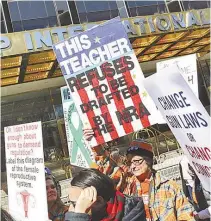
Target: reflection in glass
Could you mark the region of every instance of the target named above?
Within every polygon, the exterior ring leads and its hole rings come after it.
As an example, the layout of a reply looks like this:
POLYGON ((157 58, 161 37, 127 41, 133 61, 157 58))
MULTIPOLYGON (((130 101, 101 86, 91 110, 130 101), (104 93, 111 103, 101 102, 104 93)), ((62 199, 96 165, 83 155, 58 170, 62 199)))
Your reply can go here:
POLYGON ((47 18, 48 20, 49 27, 54 27, 58 26, 58 24, 57 17, 55 16, 53 17, 49 17, 47 18))
POLYGON ((21 20, 20 13, 18 6, 18 2, 14 1, 15 2, 8 2, 8 6, 10 14, 10 16, 12 21, 19 21, 21 20))
POLYGON ((42 18, 47 17, 46 6, 45 8, 44 1, 18 1, 19 11, 20 9, 21 19, 24 20, 31 19, 42 18))
POLYGON ((131 17, 138 16, 152 15, 156 13, 163 13, 167 12, 166 5, 165 6, 165 1, 127 1, 126 3, 128 7, 129 13, 131 17))
POLYGON ((20 21, 14 21, 13 23, 12 21, 13 30, 14 32, 18 32, 23 30, 22 22, 20 21))
POLYGON ((108 20, 117 16, 119 16, 119 13, 116 1, 77 1, 75 2, 79 17, 81 23, 91 22, 98 21, 108 20))
POLYGON ((24 31, 25 30, 31 30, 41 28, 45 28, 49 27, 48 18, 41 18, 43 19, 39 19, 23 20, 22 22, 24 31))
POLYGON ((67 1, 55 1, 55 7, 58 17, 59 21, 61 26, 72 24, 71 15, 70 17, 70 12, 67 1))
POLYGON ((109 10, 109 3, 106 1, 84 1, 85 7, 87 12, 103 11, 109 10))
POLYGON ((184 0, 186 1, 182 1, 183 6, 185 10, 198 9, 204 9, 210 7, 209 4, 211 3, 208 1, 196 1, 184 0))
POLYGON ((53 1, 45 1, 45 4, 47 12, 48 17, 54 16, 52 17, 56 16, 56 12, 53 1))
POLYGON ((174 1, 167 3, 167 5, 169 12, 181 12, 182 10, 181 6, 178 0, 177 0, 175 1, 174 1))
POLYGON ((50 27, 54 27, 59 25, 63 25, 70 24, 70 19, 68 6, 66 1, 44 1, 40 0, 42 1, 16 1, 8 2, 8 6, 12 22, 13 30, 14 31, 32 30, 34 29, 50 27), (63 16, 63 19, 66 22, 61 22, 61 24, 58 24, 58 15, 63 16), (65 16, 62 15, 67 12, 69 13, 65 16))

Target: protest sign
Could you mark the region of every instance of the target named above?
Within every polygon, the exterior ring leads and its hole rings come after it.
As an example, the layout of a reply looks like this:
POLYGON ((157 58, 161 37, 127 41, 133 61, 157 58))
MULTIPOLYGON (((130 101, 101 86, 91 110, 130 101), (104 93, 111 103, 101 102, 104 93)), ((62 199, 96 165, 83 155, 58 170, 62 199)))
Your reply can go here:
POLYGON ((159 62, 156 63, 157 70, 158 74, 160 71, 164 70, 173 64, 176 64, 180 72, 193 91, 197 97, 199 96, 198 91, 198 82, 197 67, 196 54, 191 54, 189 55, 183 56, 167 60, 159 62))
POLYGON ((64 118, 68 145, 70 160, 70 164, 73 165, 86 168, 89 168, 93 166, 94 162, 93 156, 91 150, 86 146, 84 141, 83 138, 83 127, 82 122, 79 116, 75 107, 75 105, 70 95, 69 88, 66 86, 62 87, 61 88, 61 95, 62 99, 63 107, 64 118))
POLYGON ((157 73, 145 79, 144 82, 145 87, 157 106, 177 140, 189 160, 190 164, 191 164, 206 190, 210 189, 211 165, 210 130, 210 117, 201 103, 182 76, 179 71, 176 65, 173 65, 163 71, 166 73, 157 73))
POLYGON ((18 221, 22 221, 26 220, 35 221, 39 220, 42 221, 48 221, 48 214, 46 192, 43 151, 42 132, 41 122, 34 122, 32 123, 10 126, 4 128, 5 140, 6 157, 7 177, 8 191, 9 211, 14 217, 18 221))
POLYGON ((144 77, 137 59, 131 45, 124 27, 118 17, 71 38, 63 41, 53 46, 54 51, 56 55, 67 84, 70 90, 71 96, 76 106, 78 112, 85 127, 92 128, 95 134, 94 138, 90 144, 93 147, 141 129, 156 123, 157 110, 152 100, 147 94, 142 82, 144 77), (152 114, 154 111, 155 115, 152 114))

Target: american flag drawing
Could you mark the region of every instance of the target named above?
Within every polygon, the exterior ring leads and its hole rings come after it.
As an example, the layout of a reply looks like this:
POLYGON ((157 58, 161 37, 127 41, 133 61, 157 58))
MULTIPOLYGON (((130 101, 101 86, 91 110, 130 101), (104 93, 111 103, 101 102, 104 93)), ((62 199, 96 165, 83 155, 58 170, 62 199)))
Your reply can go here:
MULTIPOLYGON (((124 27, 119 19, 115 19, 91 29, 78 35, 79 40, 80 36, 86 34, 91 43, 91 47, 72 54, 64 57, 55 45, 54 50, 61 67, 63 74, 70 89, 70 92, 85 128, 92 128, 96 134, 89 145, 95 146, 150 126, 156 123, 156 118, 158 114, 157 109, 142 84, 144 77, 138 61, 130 43, 124 27), (78 68, 81 63, 86 64, 79 70, 75 72, 72 64, 73 60, 68 64, 68 68, 61 65, 64 60, 72 59, 73 55, 75 60, 79 58, 77 62, 78 68), (92 65, 89 65, 90 61, 84 60, 84 54, 92 61, 92 65), (110 50, 108 54, 105 57, 106 50, 110 50)), ((68 49, 66 49, 63 41, 57 44, 63 43, 64 53, 68 54, 68 49)))

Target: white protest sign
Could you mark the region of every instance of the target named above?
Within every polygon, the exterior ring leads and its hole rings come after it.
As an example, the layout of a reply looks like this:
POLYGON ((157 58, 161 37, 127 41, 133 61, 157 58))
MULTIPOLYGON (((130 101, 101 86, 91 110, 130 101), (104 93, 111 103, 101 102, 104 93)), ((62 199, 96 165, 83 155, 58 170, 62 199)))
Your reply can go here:
POLYGON ((70 91, 71 95, 84 126, 93 129, 95 135, 90 142, 90 146, 94 147, 109 141, 150 126, 157 123, 157 115, 159 114, 153 102, 146 92, 142 82, 144 78, 143 74, 124 27, 118 17, 103 24, 82 33, 69 39, 64 40, 53 46, 53 48, 70 91))
POLYGON ((41 122, 34 122, 32 123, 10 126, 4 128, 5 139, 6 157, 8 191, 9 211, 14 217, 18 221, 38 221, 44 221, 48 220, 48 214, 46 192, 46 188, 44 166, 43 150, 42 131, 41 122))
POLYGON ((196 54, 190 54, 190 55, 179 57, 171 59, 165 61, 157 62, 156 65, 157 69, 157 73, 158 73, 163 70, 164 70, 170 66, 170 65, 175 64, 178 66, 180 72, 193 91, 197 97, 199 96, 198 91, 198 84, 197 65, 197 61, 196 54))
POLYGON ((204 188, 208 190, 210 189, 211 165, 210 130, 210 117, 201 103, 182 76, 179 71, 176 65, 173 65, 163 71, 166 73, 157 73, 145 79, 144 82, 145 87, 151 97, 154 101, 176 138, 190 162, 202 183, 204 188))

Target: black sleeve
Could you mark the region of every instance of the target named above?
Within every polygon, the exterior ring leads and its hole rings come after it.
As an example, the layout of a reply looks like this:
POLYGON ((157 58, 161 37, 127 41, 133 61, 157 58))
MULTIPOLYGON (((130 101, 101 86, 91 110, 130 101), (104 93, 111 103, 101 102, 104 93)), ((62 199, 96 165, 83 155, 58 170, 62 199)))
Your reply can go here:
POLYGON ((88 214, 82 213, 67 212, 65 215, 65 221, 90 221, 90 216, 88 214))
POLYGON ((142 198, 136 197, 126 197, 125 208, 124 219, 123 217, 122 221, 146 221, 146 215, 144 207, 144 204, 142 198))

